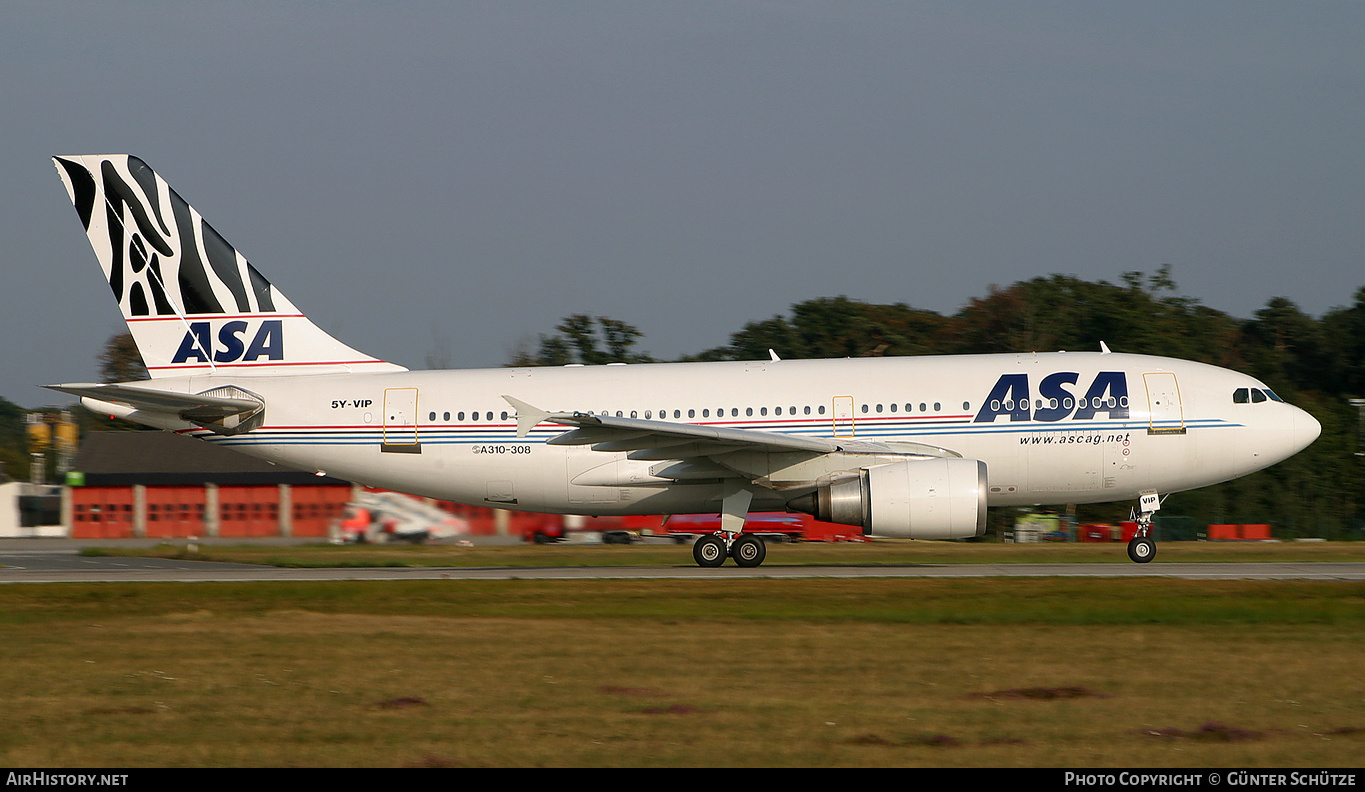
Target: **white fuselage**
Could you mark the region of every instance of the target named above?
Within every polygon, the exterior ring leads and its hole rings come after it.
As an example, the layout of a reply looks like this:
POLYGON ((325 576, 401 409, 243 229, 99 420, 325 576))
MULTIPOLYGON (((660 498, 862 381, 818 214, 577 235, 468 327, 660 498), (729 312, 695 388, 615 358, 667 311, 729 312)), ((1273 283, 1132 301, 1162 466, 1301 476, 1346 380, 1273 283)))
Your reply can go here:
MULTIPOLYGON (((1274 398, 1234 400, 1237 390, 1270 392, 1246 375, 1199 363, 1142 355, 1064 352, 1060 353, 624 365, 257 377, 247 373, 157 379, 140 385, 194 394, 229 383, 258 395, 266 404, 264 425, 243 434, 226 436, 125 411, 127 417, 186 432, 268 460, 378 487, 460 502, 551 513, 614 514, 703 513, 717 510, 722 486, 714 482, 677 483, 651 475, 658 463, 584 445, 549 445, 545 442, 568 427, 543 422, 521 438, 509 396, 551 411, 578 412, 879 443, 913 443, 933 446, 986 463, 990 505, 1063 504, 1135 499, 1143 491, 1169 492, 1196 488, 1245 475, 1286 458, 1312 442, 1321 428, 1308 413, 1274 398)), ((782 509, 801 489, 758 489, 751 508, 756 511, 782 509)))

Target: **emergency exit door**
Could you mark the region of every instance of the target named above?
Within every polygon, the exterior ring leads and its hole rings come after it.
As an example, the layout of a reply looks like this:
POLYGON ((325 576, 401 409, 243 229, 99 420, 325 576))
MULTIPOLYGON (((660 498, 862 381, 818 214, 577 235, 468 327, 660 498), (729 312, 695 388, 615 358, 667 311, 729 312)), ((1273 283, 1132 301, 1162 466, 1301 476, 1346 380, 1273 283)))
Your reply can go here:
POLYGON ((835 437, 853 437, 855 433, 854 404, 853 396, 842 396, 833 398, 833 433, 835 437))
POLYGON ((417 416, 418 388, 392 388, 385 390, 381 450, 390 453, 421 453, 421 448, 418 438, 417 416))
POLYGON ((1156 372, 1143 374, 1148 397, 1149 413, 1149 434, 1184 434, 1186 430, 1183 415, 1183 408, 1176 376, 1173 372, 1156 372))

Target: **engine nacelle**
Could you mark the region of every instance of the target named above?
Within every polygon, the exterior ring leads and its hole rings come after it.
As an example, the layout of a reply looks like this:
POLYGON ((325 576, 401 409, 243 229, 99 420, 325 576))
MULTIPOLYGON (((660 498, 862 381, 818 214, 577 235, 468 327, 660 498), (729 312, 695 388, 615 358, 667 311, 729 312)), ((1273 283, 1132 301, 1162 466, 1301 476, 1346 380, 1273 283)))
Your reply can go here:
POLYGON ((788 508, 810 514, 823 521, 862 526, 865 535, 918 539, 954 539, 983 535, 986 523, 988 489, 985 463, 979 460, 952 458, 931 458, 889 463, 862 469, 856 477, 818 488, 815 492, 789 502, 788 508))

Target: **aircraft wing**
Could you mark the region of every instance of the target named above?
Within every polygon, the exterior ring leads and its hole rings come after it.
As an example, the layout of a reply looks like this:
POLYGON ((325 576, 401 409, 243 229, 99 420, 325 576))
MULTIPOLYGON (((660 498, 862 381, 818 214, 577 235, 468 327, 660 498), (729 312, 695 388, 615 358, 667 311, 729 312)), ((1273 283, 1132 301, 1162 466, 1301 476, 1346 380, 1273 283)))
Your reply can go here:
POLYGON ((652 466, 651 475, 666 478, 714 478, 739 477, 783 489, 806 485, 820 479, 852 472, 865 465, 879 463, 874 457, 925 457, 958 458, 962 455, 950 450, 919 443, 857 441, 851 438, 828 438, 634 418, 617 417, 578 412, 547 412, 505 394, 503 398, 517 410, 518 436, 525 437, 535 425, 546 422, 573 428, 546 441, 550 445, 586 445, 601 452, 627 452, 631 461, 683 462, 652 466))
POLYGON ((49 389, 78 396, 85 400, 125 406, 142 412, 159 414, 184 420, 223 434, 236 434, 258 426, 261 420, 251 420, 262 414, 264 403, 262 399, 238 388, 220 388, 197 394, 190 394, 119 384, 73 383, 45 386, 49 389))

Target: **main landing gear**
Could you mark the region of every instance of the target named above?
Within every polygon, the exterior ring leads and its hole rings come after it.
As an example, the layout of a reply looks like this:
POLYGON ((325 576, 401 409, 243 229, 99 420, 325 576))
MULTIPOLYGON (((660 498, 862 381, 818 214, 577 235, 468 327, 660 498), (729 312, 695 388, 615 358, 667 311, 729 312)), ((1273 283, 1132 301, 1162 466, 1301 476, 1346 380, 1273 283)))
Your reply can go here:
POLYGON ((1148 563, 1154 559, 1156 552, 1156 546, 1154 541, 1150 536, 1151 525, 1154 514, 1160 507, 1160 496, 1155 492, 1140 492, 1139 510, 1136 516, 1138 527, 1136 535, 1130 540, 1127 550, 1129 558, 1136 563, 1148 563))
POLYGON ((712 568, 722 566, 728 558, 733 558, 737 566, 747 568, 757 567, 762 564, 766 556, 766 545, 762 539, 751 534, 728 535, 724 533, 703 535, 694 543, 693 553, 694 559, 699 566, 712 568))
POLYGON ((743 534, 742 530, 753 493, 738 482, 731 482, 724 493, 720 512, 721 528, 715 533, 702 536, 695 542, 693 550, 694 560, 699 566, 713 568, 722 566, 727 558, 733 558, 738 566, 746 568, 756 567, 762 564, 766 556, 766 546, 762 539, 752 534, 743 534))

